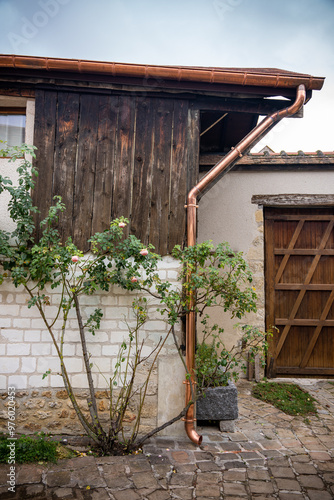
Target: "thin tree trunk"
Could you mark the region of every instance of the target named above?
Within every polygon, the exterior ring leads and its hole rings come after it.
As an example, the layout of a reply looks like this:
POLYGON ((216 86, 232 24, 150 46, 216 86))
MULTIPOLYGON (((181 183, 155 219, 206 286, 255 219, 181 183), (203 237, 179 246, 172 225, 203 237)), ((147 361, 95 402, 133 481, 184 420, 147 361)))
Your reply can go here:
POLYGON ((81 342, 84 361, 88 383, 89 385, 90 397, 88 400, 88 404, 93 423, 93 426, 97 429, 97 433, 102 436, 107 437, 99 421, 98 416, 94 385, 92 375, 87 348, 84 329, 78 298, 75 293, 73 296, 79 328, 80 338, 81 342))

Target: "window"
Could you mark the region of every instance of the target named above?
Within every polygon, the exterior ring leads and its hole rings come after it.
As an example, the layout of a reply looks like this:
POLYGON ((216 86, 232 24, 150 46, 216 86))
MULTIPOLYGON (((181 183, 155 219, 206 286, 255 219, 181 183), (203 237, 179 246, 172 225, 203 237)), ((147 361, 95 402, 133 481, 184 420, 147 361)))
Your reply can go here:
POLYGON ((18 114, 0 113, 0 140, 6 141, 8 146, 16 146, 21 144, 25 142, 25 136, 26 114, 18 114))

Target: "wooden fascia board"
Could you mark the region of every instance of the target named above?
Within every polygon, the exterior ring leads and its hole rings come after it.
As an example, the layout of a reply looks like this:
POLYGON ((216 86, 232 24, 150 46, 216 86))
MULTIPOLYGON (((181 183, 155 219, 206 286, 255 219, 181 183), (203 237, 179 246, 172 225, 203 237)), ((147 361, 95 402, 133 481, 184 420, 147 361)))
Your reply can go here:
POLYGON ((276 195, 253 195, 251 199, 251 203, 261 206, 279 207, 286 206, 320 206, 324 207, 327 206, 334 207, 334 194, 278 194, 276 195))
MULTIPOLYGON (((290 155, 247 155, 239 159, 237 163, 234 166, 233 171, 239 171, 266 170, 314 170, 327 169, 332 170, 334 167, 334 153, 326 154, 327 153, 318 154, 290 155)), ((202 154, 200 157, 200 167, 212 167, 225 156, 218 154, 202 154)))
MULTIPOLYGON (((70 81, 74 84, 79 82, 90 84, 101 84, 134 86, 149 91, 165 90, 168 91, 185 91, 201 93, 207 93, 218 96, 235 97, 245 97, 250 96, 257 97, 270 97, 281 96, 292 100, 295 96, 296 90, 292 87, 259 86, 253 85, 244 85, 229 83, 216 83, 182 80, 169 80, 149 78, 144 78, 106 75, 98 73, 96 74, 83 73, 36 69, 16 68, 9 67, 7 68, 1 68, 1 79, 13 82, 20 78, 22 86, 26 80, 26 82, 33 85, 44 82, 46 84, 65 84, 70 81)), ((309 95, 313 91, 309 90, 309 95)))

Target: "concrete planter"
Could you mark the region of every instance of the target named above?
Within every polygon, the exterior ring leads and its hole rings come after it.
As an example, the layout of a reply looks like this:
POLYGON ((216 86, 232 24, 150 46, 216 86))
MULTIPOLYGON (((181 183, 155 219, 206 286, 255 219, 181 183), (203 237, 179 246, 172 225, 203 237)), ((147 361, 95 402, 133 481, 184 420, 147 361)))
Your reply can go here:
POLYGON ((205 397, 201 397, 196 403, 196 416, 197 420, 212 420, 220 422, 220 430, 227 432, 234 432, 234 422, 238 417, 238 408, 237 389, 234 383, 230 381, 228 385, 214 388, 209 388, 206 390, 205 397))

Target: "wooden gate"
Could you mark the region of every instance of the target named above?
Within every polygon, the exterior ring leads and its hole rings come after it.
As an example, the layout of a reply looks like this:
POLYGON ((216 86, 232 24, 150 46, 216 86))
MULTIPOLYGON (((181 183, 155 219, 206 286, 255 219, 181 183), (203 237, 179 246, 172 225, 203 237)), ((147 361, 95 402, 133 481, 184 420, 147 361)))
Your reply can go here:
POLYGON ((268 358, 268 377, 278 374, 301 375, 334 375, 334 254, 334 208, 265 208, 265 272, 266 294, 266 327, 276 326, 268 358))

